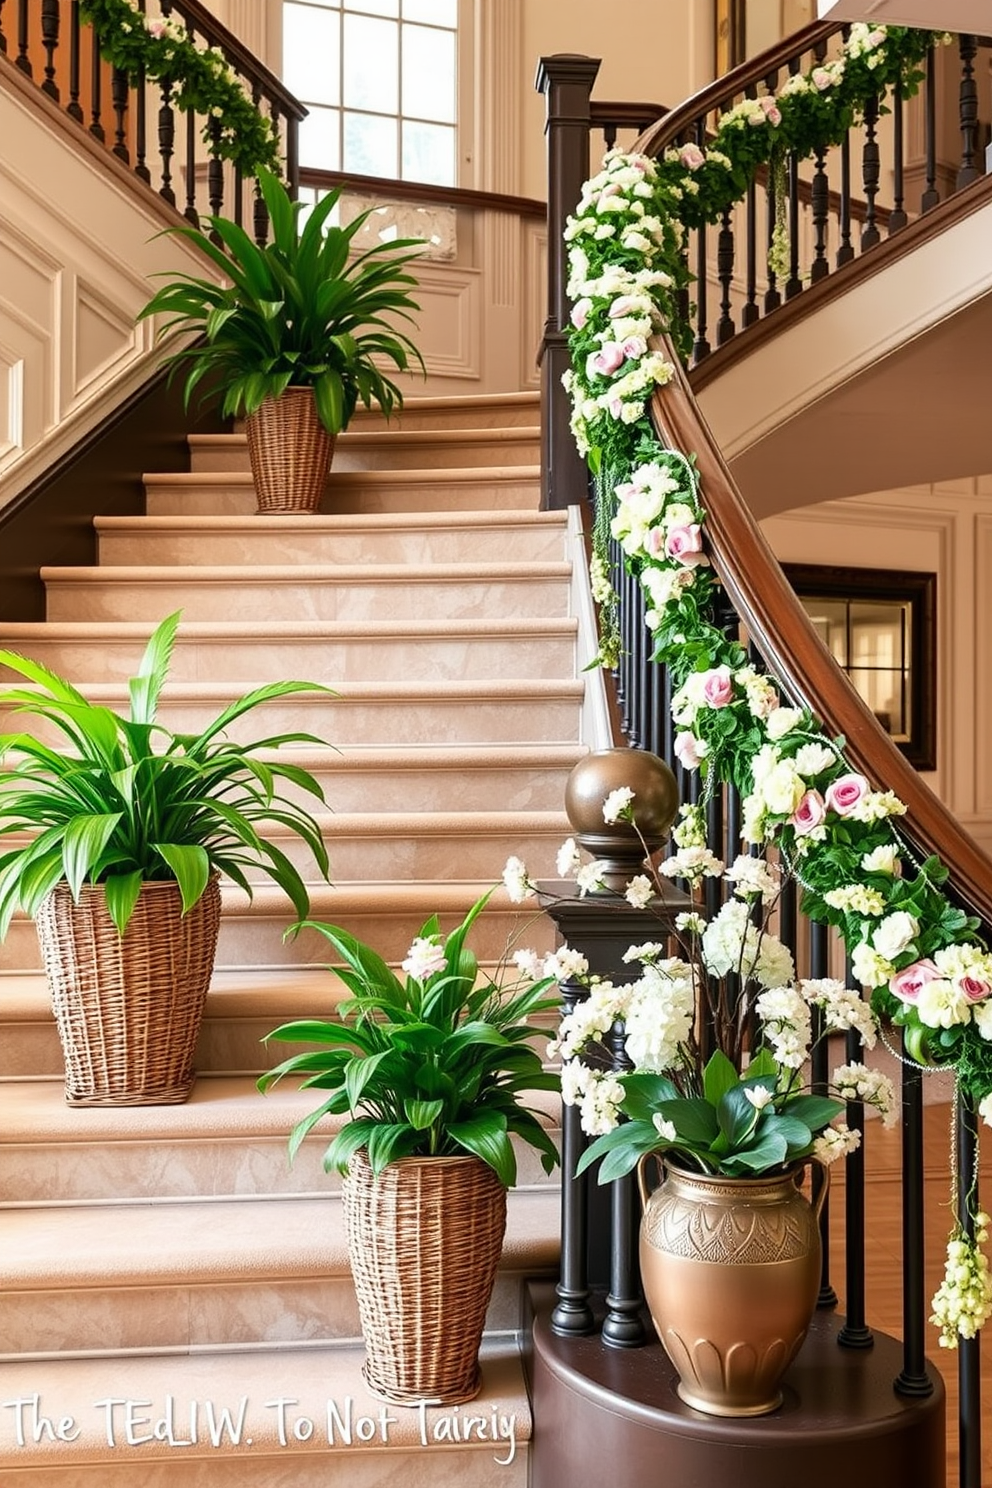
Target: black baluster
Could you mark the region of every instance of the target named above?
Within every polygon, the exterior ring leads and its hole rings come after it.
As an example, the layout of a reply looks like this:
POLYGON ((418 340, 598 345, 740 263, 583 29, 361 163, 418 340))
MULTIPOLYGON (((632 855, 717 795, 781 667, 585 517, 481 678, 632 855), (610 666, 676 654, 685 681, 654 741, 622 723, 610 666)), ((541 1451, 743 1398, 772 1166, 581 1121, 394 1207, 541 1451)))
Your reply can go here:
MULTIPOLYGON (((634 1173, 612 1181, 611 1188, 612 1239, 610 1265, 610 1289, 606 1299, 607 1312, 600 1332, 604 1343, 615 1348, 635 1348, 645 1343, 646 1331, 640 1314, 641 1302, 636 1254, 638 1209, 634 1173)), ((625 1028, 620 1022, 613 1024, 607 1043, 611 1053, 613 1070, 617 1073, 633 1067, 625 1052, 625 1028)))
MULTIPOLYGON (((587 1250, 588 1246, 587 1206, 588 1172, 576 1177, 576 1168, 586 1146, 578 1106, 562 1105, 561 1197, 561 1271, 557 1291, 558 1301, 551 1315, 551 1330, 561 1336, 584 1336, 594 1331, 594 1317, 589 1301, 587 1250)), ((579 983, 567 980, 560 984, 563 1018, 569 1016, 587 993, 579 983)))
POLYGON ((894 91, 892 110, 893 116, 893 138, 894 158, 893 191, 894 206, 889 216, 888 233, 890 237, 908 223, 908 216, 904 209, 904 107, 901 84, 897 84, 894 91))
POLYGON ((60 9, 59 0, 42 0, 41 28, 42 32, 42 40, 46 55, 44 71, 45 76, 40 88, 57 103, 60 98, 60 93, 55 79, 56 71, 54 63, 54 55, 59 43, 60 19, 60 9))
POLYGON ((840 229, 840 240, 836 257, 836 265, 840 267, 854 258, 855 252, 852 242, 850 134, 845 134, 841 146, 840 229))
POLYGON ((810 275, 811 283, 818 282, 829 274, 830 268, 827 256, 827 234, 829 211, 829 183, 825 168, 825 150, 819 147, 815 152, 815 168, 811 188, 811 212, 814 231, 814 256, 810 275))
POLYGON ((961 164, 957 174, 956 185, 958 189, 979 178, 981 173, 975 163, 978 123, 978 104, 977 87, 974 75, 974 60, 977 53, 977 36, 965 33, 959 36, 959 47, 962 69, 959 96, 960 125, 962 140, 961 164))
POLYGON ((197 163, 197 155, 196 151, 197 137, 196 119, 193 111, 189 109, 186 113, 186 162, 185 166, 186 180, 186 205, 184 211, 185 218, 195 226, 199 226, 199 216, 196 205, 197 191, 196 171, 197 163))
POLYGON ((69 60, 69 101, 66 112, 77 122, 82 124, 84 120, 83 110, 79 102, 80 92, 80 33, 79 0, 72 0, 70 15, 69 60))
MULTIPOLYGON (((838 1335, 838 1343, 845 1348, 864 1349, 874 1346, 873 1335, 865 1320, 865 1197, 864 1106, 861 1101, 847 1103, 846 1117, 849 1128, 861 1134, 861 1143, 846 1159, 845 1190, 846 1278, 846 1319, 838 1335)), ((864 1050, 860 1034, 852 1029, 846 1033, 845 1048, 847 1063, 863 1061, 864 1050)), ((852 977, 848 966, 848 983, 852 977)))
MULTIPOLYGON (((958 1339, 959 1421, 959 1488, 982 1488, 981 1453, 981 1411, 980 1340, 976 1337, 958 1339)), ((973 1104, 959 1091, 957 1098, 957 1205, 965 1233, 973 1240, 975 1231, 972 1215, 978 1208, 978 1119, 973 1104)))
POLYGON ((253 230, 256 242, 260 246, 264 246, 267 242, 269 221, 266 204, 256 183, 253 210, 253 230))
POLYGON ((147 151, 147 126, 146 81, 145 71, 143 67, 140 69, 136 92, 135 147, 136 160, 134 174, 148 185, 151 181, 151 173, 146 161, 147 151))
MULTIPOLYGON (((814 1093, 825 1094, 829 1083, 829 1051, 826 1038, 822 1038, 822 1012, 814 1007, 812 1011, 812 1023, 815 1042, 811 1057, 811 1088, 814 1093)), ((821 1207, 820 1224, 822 1254, 821 1283, 817 1304, 819 1309, 833 1309, 837 1304, 837 1295, 830 1281, 829 1194, 821 1207)), ((810 921, 809 928, 810 947, 809 962, 809 976, 814 979, 824 978, 828 972, 828 955, 827 926, 810 921)), ((818 1197, 827 1180, 819 1168, 813 1168, 812 1185, 814 1200, 818 1197)))
POLYGON ((926 187, 921 199, 921 212, 925 213, 940 202, 940 195, 936 182, 937 175, 936 156, 936 68, 934 47, 928 49, 926 63, 925 106, 925 159, 926 187))
POLYGON ((603 133, 605 149, 607 151, 611 150, 614 146, 616 142, 618 127, 616 123, 610 122, 603 125, 603 133))
POLYGON ((723 345, 732 338, 735 332, 735 327, 731 312, 732 304, 731 296, 735 256, 735 244, 732 226, 732 215, 729 207, 723 212, 721 228, 718 238, 717 260, 718 274, 721 286, 721 314, 717 327, 717 345, 723 345))
MULTIPOLYGON (((219 119, 212 117, 209 122, 210 157, 208 167, 208 195, 212 215, 220 216, 223 205, 224 177, 223 162, 219 154, 221 135, 221 123, 219 119)), ((215 229, 210 234, 212 242, 220 246, 222 241, 215 229)))
POLYGON ((755 323, 760 317, 760 311, 757 302, 757 235, 756 212, 756 190, 753 178, 748 185, 746 200, 746 299, 742 312, 742 327, 746 328, 755 323))
POLYGON ((925 1397, 933 1394, 934 1384, 927 1371, 925 1352, 926 1343, 925 1324, 927 1315, 925 1289, 924 1172, 922 1068, 904 1055, 902 1067, 902 1262, 903 1288, 903 1368, 893 1384, 897 1393, 908 1397, 925 1397))
POLYGON ((767 218, 767 247, 766 254, 767 276, 767 285, 764 301, 764 308, 766 315, 781 305, 781 295, 777 287, 777 280, 769 260, 774 241, 777 216, 777 192, 774 168, 770 165, 768 169, 766 192, 767 218))
POLYGON ((101 116, 102 98, 102 62, 98 38, 95 31, 91 30, 91 43, 92 47, 91 62, 91 121, 89 127, 90 134, 102 143, 106 138, 101 116))
POLYGON ((171 160, 174 152, 175 130, 175 117, 171 105, 172 83, 164 82, 161 91, 161 102, 158 114, 158 133, 159 153, 162 163, 161 182, 159 193, 171 206, 176 206, 176 197, 172 185, 171 160))
POLYGON ((32 66, 29 55, 29 31, 28 0, 19 0, 18 11, 18 53, 15 65, 29 77, 33 76, 32 66))
POLYGON ((800 224, 799 201, 799 161, 795 153, 789 156, 788 171, 790 258, 790 270, 785 289, 786 300, 792 299, 802 292, 803 286, 800 270, 800 224))
MULTIPOLYGON (((696 277, 697 321, 696 336, 693 347, 693 364, 697 365, 710 354, 711 347, 706 335, 707 329, 707 227, 703 221, 696 231, 696 277)), ((696 127, 696 142, 701 150, 705 145, 705 123, 701 120, 696 127)))
POLYGON ((862 153, 862 169, 866 207, 865 221, 861 235, 861 251, 865 250, 879 243, 880 234, 877 228, 875 198, 878 192, 880 173, 880 157, 876 134, 879 114, 879 102, 877 97, 867 100, 864 113, 865 141, 862 153))
POLYGON ((3 24, 2 13, 5 0, 0 0, 0 54, 7 55, 7 41, 6 36, 3 30, 3 24))
POLYGON ((128 103, 128 84, 127 77, 123 70, 115 67, 112 73, 112 98, 115 117, 115 140, 112 153, 126 164, 130 161, 126 135, 126 119, 128 103))

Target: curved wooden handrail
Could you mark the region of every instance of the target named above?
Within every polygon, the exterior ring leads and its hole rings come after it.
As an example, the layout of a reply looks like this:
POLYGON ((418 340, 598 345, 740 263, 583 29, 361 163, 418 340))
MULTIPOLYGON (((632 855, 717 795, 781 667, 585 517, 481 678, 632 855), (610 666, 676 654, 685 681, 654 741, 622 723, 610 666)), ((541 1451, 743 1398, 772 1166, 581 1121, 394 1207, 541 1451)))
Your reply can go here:
POLYGON ((284 114, 299 121, 306 117, 309 111, 289 90, 283 81, 267 68, 235 34, 228 29, 200 0, 182 0, 182 10, 211 44, 216 45, 250 78, 257 81, 264 96, 278 103, 284 114))
POLYGON ((925 852, 937 854, 951 870, 955 893, 988 923, 992 923, 992 860, 971 838, 903 756, 826 649, 739 492, 713 436, 699 410, 686 375, 672 346, 662 337, 659 344, 677 368, 671 384, 656 393, 651 412, 665 444, 696 456, 706 517, 706 529, 715 568, 730 601, 769 669, 795 701, 808 706, 831 736, 844 736, 849 763, 873 782, 895 792, 908 808, 909 835, 925 852))
POLYGON ((547 212, 546 203, 534 199, 469 188, 452 187, 309 167, 300 167, 300 185, 324 189, 347 186, 392 198, 419 203, 504 212, 545 221, 547 212))

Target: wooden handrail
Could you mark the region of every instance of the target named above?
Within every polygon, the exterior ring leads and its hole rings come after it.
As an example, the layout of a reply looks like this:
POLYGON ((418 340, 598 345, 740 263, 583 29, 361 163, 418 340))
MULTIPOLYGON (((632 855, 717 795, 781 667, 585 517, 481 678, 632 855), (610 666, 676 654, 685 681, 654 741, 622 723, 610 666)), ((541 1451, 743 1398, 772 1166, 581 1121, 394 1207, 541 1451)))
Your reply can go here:
POLYGON ((687 377, 671 344, 659 337, 658 346, 676 366, 672 383, 655 394, 651 413, 666 445, 695 455, 707 517, 706 528, 718 576, 744 627, 768 666, 794 700, 809 707, 831 736, 844 736, 846 759, 875 784, 891 790, 907 805, 913 841, 952 868, 955 893, 988 923, 992 923, 992 860, 964 830, 906 760, 826 649, 784 574, 763 533, 740 494, 720 450, 699 411, 687 377))
POLYGON ((181 0, 183 11, 210 43, 218 45, 247 76, 259 82, 264 96, 277 102, 286 116, 300 121, 310 112, 288 89, 283 81, 266 67, 236 35, 232 32, 199 0, 181 0))
POLYGON ((512 213, 522 217, 545 220, 547 211, 546 203, 534 199, 469 188, 451 187, 309 167, 300 167, 300 185, 320 189, 331 189, 337 186, 351 187, 392 198, 427 204, 512 213))

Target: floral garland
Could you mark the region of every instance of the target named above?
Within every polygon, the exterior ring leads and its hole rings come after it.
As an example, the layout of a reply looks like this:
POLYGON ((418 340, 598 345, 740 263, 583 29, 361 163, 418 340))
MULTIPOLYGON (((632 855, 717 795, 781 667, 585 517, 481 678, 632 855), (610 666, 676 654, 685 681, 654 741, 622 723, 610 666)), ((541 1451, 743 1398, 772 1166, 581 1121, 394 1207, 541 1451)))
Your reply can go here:
MULTIPOLYGON (((591 579, 602 617, 600 661, 611 666, 619 654, 605 544, 613 537, 645 592, 655 657, 672 676, 676 755, 685 768, 702 771, 705 800, 721 782, 731 782, 742 792, 744 842, 771 846, 804 889, 803 909, 811 919, 837 927, 849 952, 854 972, 877 1014, 902 1029, 906 1052, 924 1066, 953 1068, 960 1088, 992 1125, 992 953, 974 937, 978 922, 953 905, 942 891, 948 872, 936 857, 918 861, 896 826, 906 807, 890 792, 877 790, 845 761, 842 740, 827 738, 808 710, 788 706, 774 685, 710 619, 716 583, 704 546, 705 515, 692 460, 661 445, 646 414, 649 398, 675 371, 650 338, 663 326, 684 349, 686 332, 678 317, 678 296, 687 280, 681 249, 682 227, 712 221, 743 194, 756 166, 787 150, 804 154, 842 138, 870 100, 896 84, 906 97, 919 80, 918 62, 938 36, 856 23, 838 59, 790 78, 779 93, 745 101, 723 116, 712 145, 668 150, 660 161, 611 151, 568 224, 573 370, 565 376, 576 442, 596 475, 598 500, 591 579)), ((951 1231, 944 1283, 933 1298, 933 1319, 947 1348, 975 1333, 992 1313, 992 1279, 982 1250, 990 1222, 970 1194, 951 1231)), ((663 870, 695 884, 722 871, 705 844, 704 806, 685 806, 673 835, 678 849, 663 870)))
POLYGON ((245 85, 218 47, 198 48, 190 37, 184 23, 173 17, 146 17, 138 0, 80 0, 80 16, 96 31, 104 58, 125 73, 132 86, 148 79, 172 87, 171 102, 178 109, 208 116, 201 136, 214 154, 229 160, 248 177, 255 174, 261 165, 279 171, 279 138, 275 123, 262 115, 245 89, 245 85))

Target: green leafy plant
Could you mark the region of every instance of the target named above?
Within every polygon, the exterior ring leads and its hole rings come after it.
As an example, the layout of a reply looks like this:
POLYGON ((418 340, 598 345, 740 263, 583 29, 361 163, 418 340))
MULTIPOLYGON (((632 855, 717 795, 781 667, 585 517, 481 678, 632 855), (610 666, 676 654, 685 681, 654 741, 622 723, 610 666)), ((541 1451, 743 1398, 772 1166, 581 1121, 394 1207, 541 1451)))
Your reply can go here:
POLYGON ((212 872, 221 871, 252 895, 245 868, 261 867, 288 896, 298 916, 309 913, 309 896, 300 872, 280 848, 259 835, 258 826, 266 822, 287 828, 304 840, 325 878, 329 863, 317 822, 301 805, 279 793, 282 782, 324 801, 321 786, 308 772, 284 760, 263 758, 285 744, 322 742, 308 733, 281 733, 243 744, 224 737, 226 728, 263 703, 302 692, 331 690, 315 682, 283 681, 256 688, 228 706, 199 734, 174 733, 155 721, 180 618, 179 611, 161 622, 150 638, 137 675, 129 680, 130 710, 128 718, 92 702, 50 669, 13 651, 0 650, 0 663, 32 685, 0 688, 0 708, 34 716, 44 723, 40 735, 23 732, 0 735, 0 839, 28 833, 30 840, 0 853, 0 938, 5 936, 16 908, 33 917, 45 895, 64 877, 77 899, 83 883, 102 883, 110 916, 123 935, 145 880, 176 880, 185 912, 202 896, 212 872), (44 740, 53 728, 66 741, 61 748, 44 740))
POLYGON ((553 979, 520 977, 510 986, 479 978, 478 961, 464 941, 493 891, 480 897, 460 925, 442 941, 436 915, 424 925, 402 966, 409 974, 403 982, 375 951, 338 926, 314 923, 345 964, 335 970, 352 994, 333 1021, 302 1020, 281 1026, 269 1038, 322 1046, 315 1051, 294 1054, 257 1082, 263 1093, 284 1076, 305 1075, 303 1086, 329 1092, 321 1104, 294 1127, 290 1140, 290 1157, 324 1115, 350 1115, 325 1152, 324 1167, 344 1172, 353 1153, 365 1147, 375 1174, 397 1159, 413 1156, 476 1155, 489 1165, 507 1187, 515 1181, 517 1167, 510 1134, 517 1134, 538 1150, 549 1173, 558 1159, 554 1143, 534 1113, 520 1102, 523 1092, 558 1089, 557 1075, 545 1070, 532 1044, 536 1030, 527 1020, 558 1005, 546 995, 553 979))
POLYGON ((350 258, 352 242, 370 213, 361 213, 344 228, 328 224, 341 193, 338 187, 311 209, 293 200, 273 173, 261 169, 258 181, 271 221, 272 241, 261 249, 240 225, 219 215, 206 220, 223 245, 219 248, 207 233, 189 225, 167 229, 193 243, 218 266, 232 283, 226 288, 185 273, 159 288, 138 316, 167 315, 162 331, 165 337, 194 334, 202 338, 167 357, 173 368, 186 367, 185 401, 209 373, 223 390, 223 415, 252 415, 266 399, 276 399, 289 387, 312 387, 320 421, 331 434, 345 429, 359 400, 368 408, 377 403, 387 416, 404 401, 400 387, 382 371, 377 359, 385 359, 404 372, 412 359, 423 369, 422 357, 407 334, 393 325, 391 317, 413 320, 409 312, 420 308, 408 292, 417 282, 407 268, 424 248, 418 239, 395 239, 350 258))

